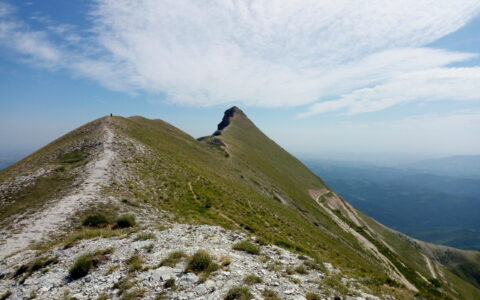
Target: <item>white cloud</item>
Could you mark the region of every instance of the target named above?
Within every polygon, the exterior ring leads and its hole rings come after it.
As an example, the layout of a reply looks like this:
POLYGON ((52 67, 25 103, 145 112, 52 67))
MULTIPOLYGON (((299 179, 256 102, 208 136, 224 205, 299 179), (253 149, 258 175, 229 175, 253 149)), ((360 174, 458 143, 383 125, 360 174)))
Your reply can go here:
MULTIPOLYGON (((342 109, 350 113, 358 113, 387 105, 381 96, 400 90, 401 83, 416 80, 410 76, 425 76, 451 72, 447 65, 471 58, 473 54, 452 52, 421 47, 460 28, 480 12, 480 0, 409 0, 397 2, 374 0, 353 1, 299 0, 207 0, 203 1, 185 0, 97 0, 95 8, 91 13, 95 26, 89 30, 95 35, 86 42, 63 24, 48 24, 44 32, 33 32, 20 25, 2 41, 25 55, 29 55, 41 62, 55 63, 59 66, 98 81, 109 88, 130 92, 141 90, 166 94, 169 101, 189 105, 209 105, 231 103, 265 106, 299 106, 337 97, 337 100, 315 103, 304 116, 327 111, 342 109), (64 44, 49 42, 48 30, 61 34, 66 31, 75 39, 65 37, 64 44), (65 47, 76 43, 77 49, 65 47)), ((403 96, 414 101, 426 95, 423 90, 435 84, 422 77, 416 89, 403 96)), ((469 87, 468 93, 477 91, 462 82, 469 70, 461 69, 444 81, 469 87)), ((453 93, 448 93, 437 98, 446 98, 453 93)))
POLYGON ((287 1, 237 1, 233 0, 187 1, 121 1, 101 0, 95 14, 98 21, 96 29, 101 43, 119 67, 123 66, 129 86, 145 90, 165 92, 171 101, 195 105, 206 105, 233 102, 265 106, 301 105, 388 79, 389 75, 431 67, 439 67, 455 61, 466 59, 468 55, 414 48, 435 40, 461 27, 479 11, 480 1, 412 1, 393 3, 389 1, 325 1, 309 0, 287 1))
POLYGON ((13 49, 26 56, 35 63, 39 63, 45 66, 53 66, 58 64, 62 58, 61 52, 57 46, 48 41, 48 37, 46 33, 41 31, 35 31, 29 30, 27 26, 21 22, 9 17, 14 11, 13 7, 4 3, 0 3, 0 43, 8 47, 13 49))
POLYGON ((384 84, 378 85, 371 88, 358 89, 350 93, 343 95, 338 99, 330 101, 326 101, 315 104, 311 106, 308 112, 300 114, 300 118, 315 114, 333 111, 343 110, 350 115, 382 110, 399 104, 411 102, 422 102, 448 100, 464 101, 467 100, 475 100, 480 101, 480 67, 471 67, 469 68, 447 68, 431 69, 403 74, 390 80, 384 84))

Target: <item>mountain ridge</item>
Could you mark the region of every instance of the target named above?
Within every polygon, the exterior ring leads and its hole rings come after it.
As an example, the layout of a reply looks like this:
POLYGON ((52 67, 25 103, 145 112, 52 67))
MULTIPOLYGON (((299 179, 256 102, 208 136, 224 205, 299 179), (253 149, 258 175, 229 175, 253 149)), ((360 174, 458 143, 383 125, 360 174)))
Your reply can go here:
MULTIPOLYGON (((477 265, 468 256, 478 257, 478 252, 453 251, 458 258, 443 264, 432 249, 439 249, 429 244, 423 245, 424 251, 409 238, 399 238, 397 233, 386 228, 355 209, 337 195, 317 176, 291 155, 262 133, 244 113, 240 114, 236 110, 226 113, 228 126, 219 126, 223 134, 208 136, 197 140, 166 122, 136 116, 128 118, 116 117, 105 117, 92 122, 68 134, 0 173, 2 186, 27 173, 32 174, 43 168, 49 172, 33 178, 27 194, 38 193, 38 183, 44 175, 71 178, 65 189, 54 180, 53 185, 75 193, 89 186, 89 176, 83 177, 78 174, 91 174, 108 148, 114 153, 112 160, 98 169, 107 170, 101 181, 92 180, 98 187, 91 190, 93 200, 88 202, 81 196, 78 201, 92 203, 65 217, 66 229, 57 228, 52 248, 43 251, 54 251, 65 242, 65 234, 83 231, 80 218, 94 211, 109 214, 134 213, 144 228, 168 224, 186 223, 195 226, 203 224, 243 232, 263 245, 274 245, 317 261, 333 264, 345 278, 355 278, 365 291, 378 295, 391 295, 400 299, 406 299, 416 294, 429 298, 441 298, 452 297, 466 299, 480 292, 474 285, 477 265), (473 271, 456 268, 461 260, 465 266, 471 267, 473 271), (433 280, 432 274, 437 274, 439 284, 433 280), (108 131, 114 134, 109 144, 108 131), (428 258, 426 249, 432 250, 428 258)), ((18 187, 19 191, 6 195, 15 203, 27 203, 1 218, 0 222, 11 222, 15 217, 30 220, 28 211, 38 217, 38 211, 44 211, 44 204, 55 205, 72 195, 68 192, 51 195, 47 193, 45 199, 31 206, 31 202, 17 195, 24 187, 18 187)), ((330 291, 345 295, 354 290, 349 284, 346 293, 344 283, 334 286, 326 280, 318 293, 330 291)), ((309 271, 333 279, 336 272, 309 271)), ((108 235, 121 233, 113 229, 101 233, 101 238, 108 239, 108 235)), ((83 238, 72 246, 92 243, 89 238, 83 238)), ((15 255, 23 255, 21 251, 8 257, 10 265, 15 263, 15 255)))

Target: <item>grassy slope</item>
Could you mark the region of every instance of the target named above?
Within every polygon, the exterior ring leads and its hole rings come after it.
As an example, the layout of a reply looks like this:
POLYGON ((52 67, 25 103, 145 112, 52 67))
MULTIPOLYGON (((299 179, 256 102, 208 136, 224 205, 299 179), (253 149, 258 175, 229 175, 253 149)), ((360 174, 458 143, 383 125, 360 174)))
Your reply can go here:
POLYGON ((75 168, 87 163, 90 158, 90 154, 97 145, 95 137, 99 134, 103 118, 91 122, 72 131, 50 143, 9 167, 0 172, 0 183, 4 183, 17 176, 29 174, 41 168, 48 169, 53 169, 53 171, 41 176, 35 180, 33 184, 19 190, 6 196, 6 203, 3 203, 0 212, 0 225, 6 226, 9 217, 26 211, 27 209, 32 212, 44 205, 48 200, 56 198, 66 194, 73 183, 76 175, 75 168))
MULTIPOLYGON (((308 194, 308 189, 320 189, 325 187, 324 183, 302 164, 267 137, 243 114, 236 114, 230 125, 225 128, 219 138, 227 145, 225 150, 229 155, 206 139, 200 143, 186 134, 166 123, 158 120, 150 120, 138 117, 130 118, 127 132, 132 137, 144 143, 159 155, 154 158, 150 157, 148 168, 139 171, 146 177, 162 186, 162 194, 137 190, 138 195, 160 207, 174 212, 181 217, 181 221, 217 224, 229 227, 241 227, 273 243, 299 251, 303 251, 322 260, 330 261, 339 266, 345 271, 374 285, 383 283, 386 277, 380 264, 359 246, 354 238, 340 229, 312 200, 308 194), (287 201, 286 205, 276 200, 274 195, 279 195, 287 201), (162 170, 163 175, 159 174, 156 170, 162 170)), ((410 270, 417 270, 425 277, 429 278, 428 270, 420 252, 404 243, 395 236, 387 236, 387 242, 393 244, 400 256, 394 255, 393 259, 408 266, 405 270, 413 279, 424 285, 422 293, 433 298, 439 296, 433 289, 433 297, 430 293, 431 286, 410 270)), ((449 272, 456 286, 465 291, 463 298, 469 298, 478 291, 469 284, 449 272)), ((407 297, 412 294, 398 292, 407 297)), ((387 235, 379 229, 382 235, 387 235)))
MULTIPOLYGON (((128 182, 128 196, 174 213, 178 221, 221 225, 230 228, 241 228, 271 243, 333 263, 347 274, 353 276, 379 294, 387 292, 401 298, 411 298, 412 293, 401 288, 391 287, 381 263, 360 247, 354 237, 340 229, 308 195, 308 190, 325 188, 324 183, 295 158, 290 155, 262 133, 243 115, 236 115, 220 137, 227 145, 228 157, 221 148, 207 141, 200 142, 176 128, 160 120, 151 120, 140 117, 123 118, 114 117, 117 133, 123 133, 145 145, 151 151, 147 155, 125 159, 132 163, 140 180, 128 182)), ((92 140, 101 125, 101 119, 86 125, 53 142, 20 162, 0 173, 0 182, 50 163, 60 167, 65 150, 82 140, 92 140)), ((428 271, 417 249, 409 246, 374 225, 370 225, 392 245, 402 258, 396 257, 401 263, 405 263, 426 276, 428 271)), ((451 285, 467 299, 478 296, 479 290, 462 280, 468 272, 457 264, 457 268, 445 273, 451 285)), ((362 216, 367 222, 374 223, 370 218, 362 216)), ((83 147, 95 147, 88 143, 83 147)), ((67 162, 72 157, 64 157, 67 162)))
MULTIPOLYGON (((246 152, 244 158, 237 156, 238 152, 233 152, 231 157, 225 157, 224 153, 183 134, 179 135, 176 130, 166 123, 135 117, 125 121, 129 124, 126 128, 127 134, 150 147, 156 155, 149 155, 143 159, 148 161, 138 165, 142 179, 161 188, 155 191, 138 186, 133 188, 136 195, 162 208, 174 211, 182 221, 204 222, 232 227, 241 227, 279 245, 319 257, 340 265, 346 269, 357 270, 362 267, 370 273, 378 273, 381 269, 367 262, 370 256, 358 250, 358 246, 353 238, 339 229, 315 204, 309 197, 306 191, 308 187, 324 186, 322 182, 295 159, 283 151, 270 154, 287 163, 298 164, 294 167, 268 168, 270 163, 261 160, 260 155, 246 152), (291 205, 284 205, 273 197, 272 191, 283 194, 296 201, 291 205), (294 187, 305 178, 313 184, 303 183, 300 188, 294 187), (288 177, 282 177, 281 173, 286 172, 288 168, 292 171, 288 177), (245 157, 257 157, 257 161, 250 161, 245 157), (351 268, 352 264, 360 268, 351 268), (296 167, 301 171, 296 174, 296 167)), ((228 150, 234 148, 233 143, 228 150)), ((256 153, 261 153, 257 147, 256 153)))

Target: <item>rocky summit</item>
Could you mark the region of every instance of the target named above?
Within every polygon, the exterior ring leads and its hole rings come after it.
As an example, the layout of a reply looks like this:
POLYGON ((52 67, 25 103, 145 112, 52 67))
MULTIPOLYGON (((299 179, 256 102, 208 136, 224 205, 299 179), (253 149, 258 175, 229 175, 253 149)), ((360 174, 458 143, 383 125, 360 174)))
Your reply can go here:
POLYGON ((104 117, 91 122, 59 138, 0 173, 0 299, 326 299, 480 299, 480 253, 431 244, 416 240, 388 228, 351 206, 295 158, 262 133, 240 108, 233 107, 226 111, 216 131, 211 135, 197 140, 166 122, 139 117, 104 117))

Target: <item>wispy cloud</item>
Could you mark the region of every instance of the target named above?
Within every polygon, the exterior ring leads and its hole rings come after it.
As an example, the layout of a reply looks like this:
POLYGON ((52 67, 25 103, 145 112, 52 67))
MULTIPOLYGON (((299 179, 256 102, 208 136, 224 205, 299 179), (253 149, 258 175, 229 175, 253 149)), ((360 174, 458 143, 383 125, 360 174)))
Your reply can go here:
POLYGON ((309 111, 298 115, 304 117, 315 114, 333 111, 343 111, 349 115, 378 111, 397 105, 412 102, 423 102, 447 100, 461 101, 470 100, 480 100, 480 67, 471 67, 469 68, 447 68, 431 69, 403 74, 388 81, 384 84, 379 85, 369 88, 358 89, 350 93, 346 94, 335 100, 322 102, 312 105, 309 111))
MULTIPOLYGON (((90 30, 95 36, 89 38, 88 50, 78 42, 77 49, 67 48, 60 42, 52 43, 48 38, 49 28, 42 33, 3 20, 0 26, 10 26, 2 37, 3 41, 21 53, 44 62, 52 63, 98 81, 109 88, 131 92, 139 90, 165 93, 168 101, 189 105, 210 105, 228 103, 239 103, 261 106, 295 106, 311 104, 310 108, 301 117, 336 110, 351 114, 378 110, 401 103, 428 99, 474 99, 479 94, 473 83, 478 77, 478 68, 450 69, 450 64, 472 58, 474 54, 424 48, 427 44, 461 28, 480 12, 480 0, 409 0, 397 2, 374 0, 365 1, 273 0, 162 0, 98 0, 91 14, 95 25, 90 30), (38 46, 41 51, 27 51, 38 46)), ((49 24, 54 32, 66 27, 49 24)))

